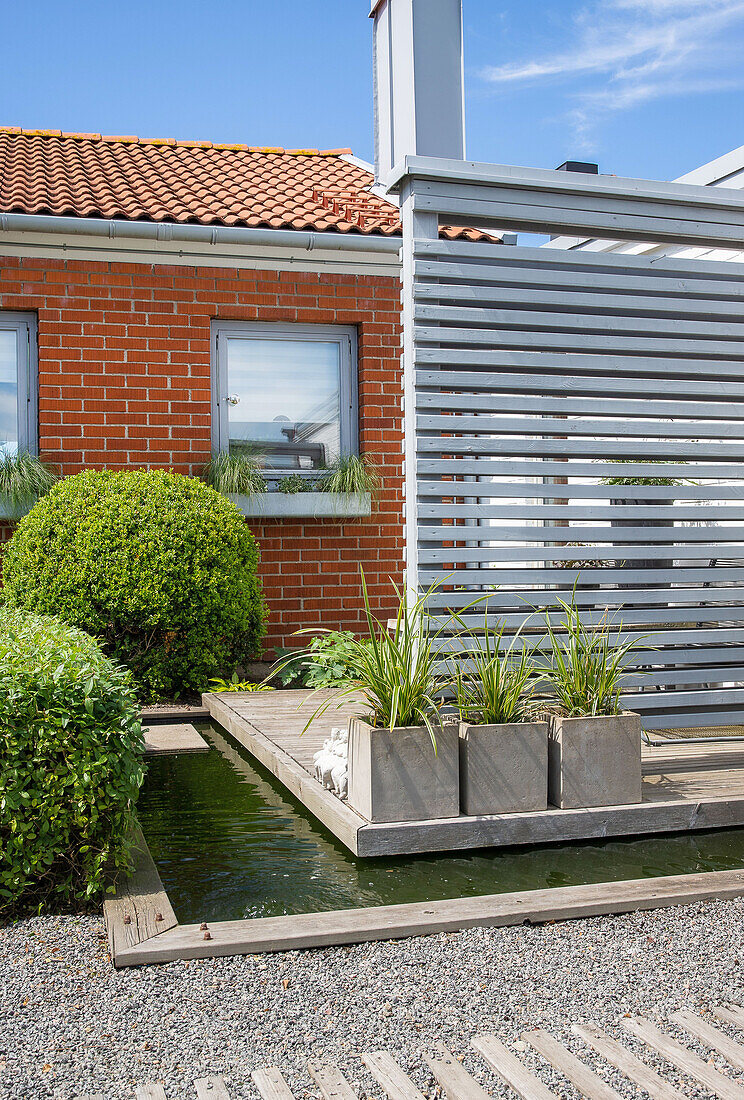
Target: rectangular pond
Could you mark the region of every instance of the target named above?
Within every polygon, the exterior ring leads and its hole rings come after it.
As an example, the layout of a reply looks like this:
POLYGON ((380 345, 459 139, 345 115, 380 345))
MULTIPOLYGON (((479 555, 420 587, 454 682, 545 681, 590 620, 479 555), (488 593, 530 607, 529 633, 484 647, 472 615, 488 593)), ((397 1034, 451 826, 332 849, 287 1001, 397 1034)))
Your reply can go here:
POLYGON ((206 754, 162 756, 150 759, 138 810, 142 828, 179 922, 221 921, 493 894, 513 891, 741 868, 744 864, 744 828, 724 829, 680 835, 567 844, 414 857, 356 858, 327 831, 258 763, 217 726, 200 726, 211 747, 206 754))

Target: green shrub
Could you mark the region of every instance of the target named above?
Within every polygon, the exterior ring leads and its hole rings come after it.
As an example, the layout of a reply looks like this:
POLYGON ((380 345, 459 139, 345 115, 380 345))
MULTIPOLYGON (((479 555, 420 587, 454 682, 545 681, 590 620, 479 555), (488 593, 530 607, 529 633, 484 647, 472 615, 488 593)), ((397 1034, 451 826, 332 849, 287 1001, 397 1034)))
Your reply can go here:
POLYGON ((254 538, 235 505, 198 480, 163 471, 87 471, 60 482, 20 522, 6 550, 2 569, 8 604, 41 613, 52 613, 98 637, 107 653, 130 668, 145 701, 199 691, 210 677, 231 671, 257 651, 264 629, 265 611, 257 571, 259 552, 254 538))
MULTIPOLYGON (((369 646, 369 641, 357 640, 353 632, 328 630, 314 636, 305 650, 275 648, 277 661, 271 674, 271 678, 277 678, 283 687, 299 688, 304 687, 315 689, 343 686, 354 682, 357 677, 358 650, 369 646)), ((299 635, 311 631, 297 631, 299 635)))
POLYGON ((90 902, 102 895, 108 874, 129 868, 129 832, 134 804, 143 779, 142 756, 143 746, 138 704, 128 671, 114 665, 88 635, 55 619, 4 608, 0 610, 0 912, 61 907, 90 902))

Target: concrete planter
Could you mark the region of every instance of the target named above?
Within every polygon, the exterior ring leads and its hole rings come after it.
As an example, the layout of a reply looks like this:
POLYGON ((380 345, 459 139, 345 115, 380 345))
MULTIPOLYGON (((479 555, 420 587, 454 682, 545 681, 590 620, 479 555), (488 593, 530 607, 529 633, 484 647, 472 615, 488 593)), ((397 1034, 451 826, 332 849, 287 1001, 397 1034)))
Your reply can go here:
POLYGON ((290 494, 275 492, 268 492, 245 496, 234 494, 226 494, 237 506, 244 516, 251 518, 320 518, 343 519, 360 518, 371 515, 371 493, 353 494, 342 494, 319 492, 313 492, 290 494))
POLYGON ((458 728, 455 723, 436 728, 437 751, 436 756, 427 727, 401 727, 390 730, 375 728, 362 719, 352 717, 349 728, 348 773, 348 805, 371 823, 429 820, 459 816, 459 791, 458 728))
POLYGON ((548 724, 544 722, 525 722, 491 725, 474 725, 462 722, 459 729, 460 805, 463 813, 472 816, 543 810, 547 808, 548 746, 548 724))
POLYGON ((641 803, 641 735, 640 716, 628 711, 615 716, 566 718, 554 717, 550 720, 548 746, 548 799, 551 804, 564 809, 641 803))

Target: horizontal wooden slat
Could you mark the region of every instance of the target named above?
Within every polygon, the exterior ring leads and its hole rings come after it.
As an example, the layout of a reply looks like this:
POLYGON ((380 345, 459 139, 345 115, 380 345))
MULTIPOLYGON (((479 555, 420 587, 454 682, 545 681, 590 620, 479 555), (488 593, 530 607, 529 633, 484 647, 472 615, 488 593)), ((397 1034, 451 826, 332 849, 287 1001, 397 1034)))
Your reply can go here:
POLYGON ((475 435, 531 435, 539 437, 554 436, 565 438, 577 436, 606 437, 639 436, 644 440, 677 438, 688 439, 719 439, 731 436, 736 439, 741 433, 741 423, 731 419, 713 421, 687 420, 681 411, 676 421, 629 418, 623 418, 620 407, 616 409, 612 417, 596 418, 585 415, 573 417, 549 417, 542 412, 540 400, 535 400, 535 416, 511 416, 495 414, 485 410, 478 415, 452 413, 439 415, 431 412, 419 414, 416 424, 421 432, 461 433, 475 435))
MULTIPOLYGON (((660 501, 665 506, 669 501, 696 500, 713 502, 744 499, 744 481, 724 485, 684 484, 672 486, 654 485, 647 486, 592 484, 556 481, 497 481, 480 474, 477 482, 454 481, 443 478, 429 479, 422 475, 419 480, 417 492, 420 498, 476 496, 486 498, 601 499, 636 501, 660 501)), ((666 473, 657 468, 654 473, 660 476, 666 473)), ((616 477, 620 472, 616 467, 613 472, 616 477)))
POLYGON ((613 334, 612 327, 607 320, 604 333, 584 332, 567 332, 551 329, 501 328, 497 330, 453 326, 445 328, 432 324, 419 324, 415 326, 414 336, 417 342, 497 348, 523 348, 533 351, 538 348, 549 350, 565 349, 575 354, 603 351, 611 355, 622 355, 634 352, 644 355, 682 356, 734 358, 741 358, 744 348, 744 342, 733 340, 696 339, 649 333, 641 335, 613 334))
MULTIPOLYGON (((622 395, 615 397, 588 395, 573 396, 570 392, 544 397, 546 386, 535 387, 536 392, 504 393, 497 382, 488 393, 446 392, 419 390, 416 403, 419 409, 456 412, 472 412, 480 415, 511 412, 524 413, 557 414, 563 416, 606 416, 613 419, 619 416, 643 418, 665 418, 678 417, 686 421, 704 418, 736 421, 744 418, 744 403, 727 400, 705 402, 686 399, 679 395, 675 400, 655 401, 643 397, 632 398, 622 395)), ((597 380, 596 390, 598 394, 607 392, 601 380, 597 380)), ((458 391, 466 388, 458 385, 458 391)))
MULTIPOLYGON (((520 459, 500 459, 484 456, 476 458, 441 458, 419 457, 416 464, 417 472, 420 479, 447 474, 464 476, 480 475, 485 479, 502 476, 509 478, 592 478, 616 477, 620 472, 617 465, 610 460, 593 462, 577 461, 569 457, 564 460, 520 459)), ((712 463, 695 461, 688 463, 665 462, 663 470, 656 467, 654 475, 698 481, 708 479, 734 480, 742 476, 741 464, 712 463)), ((621 474, 625 477, 647 477, 649 473, 647 461, 640 460, 624 462, 621 474)), ((644 486, 644 496, 648 488, 653 490, 653 486, 644 486)))
MULTIPOLYGON (((592 379, 605 378, 609 387, 616 383, 617 392, 623 392, 625 377, 637 375, 629 380, 636 395, 639 379, 654 395, 666 392, 678 392, 680 379, 688 379, 691 396, 719 396, 729 387, 740 387, 744 372, 744 363, 737 360, 723 360, 705 355, 689 358, 653 350, 646 344, 636 353, 625 347, 622 354, 600 355, 573 347, 557 352, 542 350, 535 346, 525 349, 488 346, 450 348, 442 345, 443 332, 439 330, 439 340, 436 346, 414 346, 414 361, 417 371, 429 372, 436 365, 443 367, 443 385, 448 385, 447 376, 461 373, 463 389, 475 383, 476 371, 484 381, 490 372, 498 370, 500 379, 508 379, 511 372, 555 372, 556 379, 562 376, 569 381, 573 379, 577 392, 583 392, 582 387, 591 385, 592 379), (695 380, 705 379, 703 389, 695 380)), ((528 378, 526 373, 518 377, 528 378)))
MULTIPOLYGON (((666 440, 623 439, 610 441, 589 439, 546 439, 538 437, 520 438, 459 437, 442 435, 435 437, 418 436, 417 449, 420 454, 504 456, 508 455, 546 457, 552 456, 609 458, 615 461, 627 459, 659 459, 706 460, 717 457, 731 461, 744 459, 744 441, 740 439, 723 443, 682 439, 666 440)), ((653 476, 654 471, 649 469, 645 476, 653 476)))
MULTIPOLYGON (((519 519, 580 521, 585 522, 620 520, 637 523, 643 520, 658 520, 682 522, 741 521, 744 517, 744 507, 734 502, 717 504, 701 503, 697 505, 671 504, 662 508, 657 504, 597 504, 563 505, 559 503, 510 503, 480 504, 438 503, 423 501, 419 504, 418 513, 422 520, 437 518, 458 519, 475 518, 496 519, 506 524, 519 519)), ((669 527, 669 538, 684 540, 684 528, 674 529, 669 527)), ((553 497, 560 497, 561 486, 556 485, 553 497)), ((727 540, 732 537, 732 531, 725 530, 727 540)), ((495 538, 499 528, 493 528, 495 538)), ((714 536, 720 532, 716 527, 714 536)), ((577 526, 575 532, 582 530, 577 526)))
MULTIPOLYGON (((645 545, 629 544, 618 547, 592 545, 588 546, 576 545, 575 537, 570 537, 574 545, 522 546, 489 546, 488 560, 494 562, 549 562, 585 560, 614 562, 619 558, 629 562, 637 560, 673 560, 678 562, 696 559, 744 558, 744 543, 698 544, 691 543, 676 547, 651 544, 645 545)), ((498 528, 445 527, 423 526, 419 528, 419 540, 440 542, 478 540, 497 541, 498 528)), ((603 583, 609 584, 612 580, 627 584, 633 580, 633 571, 629 568, 613 578, 608 571, 603 583)), ((534 542, 538 544, 540 528, 535 526, 534 542)), ((460 582, 466 579, 474 581, 478 578, 459 576, 460 582)), ((667 572, 666 580, 671 580, 667 572)), ((645 582, 645 577, 638 578, 645 582)))
MULTIPOLYGON (((722 344, 730 342, 739 347, 744 337, 741 321, 705 320, 699 317, 693 320, 642 315, 637 313, 630 316, 610 311, 610 303, 606 304, 606 313, 578 313, 581 302, 577 300, 572 311, 540 311, 531 307, 532 293, 526 296, 522 309, 503 308, 495 305, 468 306, 419 301, 415 306, 414 319, 424 325, 437 324, 466 327, 472 325, 512 329, 530 333, 540 331, 574 333, 582 339, 590 333, 606 333, 609 329, 614 336, 642 336, 653 339, 686 337, 689 341, 700 341, 699 353, 705 354, 708 343, 722 344)), ((564 296, 564 305, 568 306, 572 300, 569 296, 564 296)))

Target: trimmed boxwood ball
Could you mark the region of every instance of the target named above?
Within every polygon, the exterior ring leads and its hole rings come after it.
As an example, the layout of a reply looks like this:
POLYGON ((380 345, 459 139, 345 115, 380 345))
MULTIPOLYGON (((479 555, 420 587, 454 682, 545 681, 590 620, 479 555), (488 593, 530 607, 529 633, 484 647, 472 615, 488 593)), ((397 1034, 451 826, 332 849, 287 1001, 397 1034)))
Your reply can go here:
POLYGON ((265 610, 258 573, 259 552, 256 540, 235 505, 198 480, 161 470, 116 472, 89 470, 61 481, 20 522, 4 553, 3 578, 8 605, 55 615, 97 637, 110 657, 130 668, 144 702, 203 691, 211 677, 228 674, 258 650, 264 631, 265 610))
POLYGON ((104 892, 109 876, 130 868, 128 836, 136 799, 143 779, 143 742, 138 703, 129 672, 110 661, 90 636, 57 620, 3 607, 0 611, 0 913, 75 907, 94 901, 104 892))

